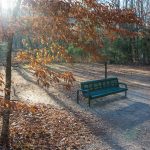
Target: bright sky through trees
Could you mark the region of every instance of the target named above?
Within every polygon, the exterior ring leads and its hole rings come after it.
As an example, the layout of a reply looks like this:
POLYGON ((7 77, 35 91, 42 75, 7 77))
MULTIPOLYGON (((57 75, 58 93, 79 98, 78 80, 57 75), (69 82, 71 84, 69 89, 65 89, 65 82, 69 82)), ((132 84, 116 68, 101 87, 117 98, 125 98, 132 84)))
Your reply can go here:
POLYGON ((15 6, 17 0, 0 0, 0 9, 1 13, 5 14, 6 15, 10 14, 15 6))

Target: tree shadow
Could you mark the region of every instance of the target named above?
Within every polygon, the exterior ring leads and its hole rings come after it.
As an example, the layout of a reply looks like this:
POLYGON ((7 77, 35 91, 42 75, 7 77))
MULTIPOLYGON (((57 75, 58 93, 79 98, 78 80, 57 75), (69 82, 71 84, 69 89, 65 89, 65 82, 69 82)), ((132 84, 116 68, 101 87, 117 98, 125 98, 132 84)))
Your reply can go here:
MULTIPOLYGON (((113 65, 108 66, 108 75, 109 77, 116 76, 120 79, 128 83, 129 85, 130 86, 135 87, 150 88, 149 84, 150 78, 149 74, 147 73, 140 72, 140 70, 136 71, 136 69, 132 69, 133 71, 134 72, 130 72, 130 69, 119 66, 118 65, 116 69, 113 65)), ((94 65, 86 64, 77 64, 70 66, 65 65, 61 66, 62 65, 57 64, 56 69, 65 70, 74 72, 75 75, 79 77, 87 80, 91 79, 100 78, 104 78, 105 71, 104 66, 103 64, 92 64, 94 65)))
MULTIPOLYGON (((101 116, 98 116, 99 123, 97 125, 97 123, 95 124, 89 120, 93 118, 88 119, 85 112, 84 114, 84 111, 88 111, 94 115, 95 115, 93 109, 86 106, 85 108, 84 105, 77 105, 75 101, 74 103, 73 101, 72 106, 70 106, 64 101, 61 100, 57 97, 54 94, 50 93, 48 89, 44 89, 45 92, 60 106, 64 108, 76 118, 77 118, 91 131, 93 135, 97 136, 102 141, 108 145, 113 149, 120 150, 125 150, 118 142, 117 140, 112 137, 102 125, 101 123, 102 119, 103 118, 105 122, 106 119, 101 116), (76 109, 78 106, 79 110, 76 109), (82 111, 79 111, 80 110, 82 111)), ((19 74, 20 75, 26 80, 31 83, 37 85, 36 81, 33 81, 28 75, 25 71, 23 73, 20 69, 16 69, 16 70, 19 74)), ((42 86, 38 85, 40 88, 44 88, 42 86)))
POLYGON ((109 121, 109 122, 112 126, 120 129, 124 131, 131 129, 143 124, 145 122, 150 120, 150 106, 147 104, 139 102, 134 102, 136 103, 131 104, 128 106, 115 110, 106 110, 105 112, 97 114, 101 117, 104 118, 109 121))

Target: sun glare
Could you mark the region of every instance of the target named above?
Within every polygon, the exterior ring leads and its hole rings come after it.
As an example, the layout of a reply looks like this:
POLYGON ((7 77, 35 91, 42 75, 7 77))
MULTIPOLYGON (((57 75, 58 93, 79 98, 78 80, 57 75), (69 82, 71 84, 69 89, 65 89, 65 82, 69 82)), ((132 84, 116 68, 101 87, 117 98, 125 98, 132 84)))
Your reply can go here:
POLYGON ((13 9, 14 5, 16 0, 0 0, 0 5, 1 9, 5 11, 9 11, 9 10, 13 9))
POLYGON ((1 2, 1 7, 2 9, 6 9, 10 8, 9 0, 0 0, 1 2))

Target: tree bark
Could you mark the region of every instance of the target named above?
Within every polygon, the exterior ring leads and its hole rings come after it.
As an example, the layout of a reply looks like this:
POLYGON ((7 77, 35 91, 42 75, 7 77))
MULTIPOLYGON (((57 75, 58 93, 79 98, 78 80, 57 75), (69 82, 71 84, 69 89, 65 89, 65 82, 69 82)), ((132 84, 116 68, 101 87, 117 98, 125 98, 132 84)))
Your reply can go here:
MULTIPOLYGON (((6 36, 4 33, 4 38, 5 41, 7 41, 7 47, 6 64, 6 75, 5 73, 6 78, 5 81, 6 79, 5 86, 5 94, 4 99, 6 100, 10 100, 11 96, 11 65, 12 49, 14 33, 7 33, 7 29, 8 25, 4 25, 5 27, 3 28, 5 34, 6 32, 6 36)), ((7 150, 11 149, 10 148, 9 137, 9 122, 10 114, 10 110, 11 109, 7 108, 3 111, 2 118, 3 116, 2 120, 3 118, 2 123, 1 140, 0 138, 1 142, 2 149, 7 150)), ((20 9, 20 7, 22 0, 18 0, 16 3, 16 7, 14 8, 12 14, 12 18, 13 16, 15 20, 20 9)), ((4 22, 6 21, 4 20, 3 20, 4 22)))
MULTIPOLYGON (((11 96, 11 59, 12 49, 13 39, 13 35, 11 35, 8 39, 8 44, 7 48, 8 47, 6 62, 6 75, 5 94, 4 99, 6 100, 10 100, 11 96)), ((3 111, 3 122, 1 136, 1 143, 3 148, 7 150, 8 148, 9 150, 9 122, 10 114, 10 110, 11 109, 7 108, 3 111)))

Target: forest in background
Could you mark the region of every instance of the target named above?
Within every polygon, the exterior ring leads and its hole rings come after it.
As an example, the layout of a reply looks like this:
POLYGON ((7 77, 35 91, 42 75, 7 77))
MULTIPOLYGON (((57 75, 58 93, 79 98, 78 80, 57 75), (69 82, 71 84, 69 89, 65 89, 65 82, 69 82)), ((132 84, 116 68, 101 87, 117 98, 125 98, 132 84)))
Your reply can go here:
MULTIPOLYGON (((122 24, 122 27, 132 32, 136 32, 138 33, 136 36, 132 37, 125 37, 121 36, 114 39, 113 40, 113 36, 111 40, 107 38, 103 38, 103 47, 99 50, 103 55, 108 57, 110 63, 115 64, 123 64, 130 65, 128 64, 145 65, 149 65, 150 63, 150 0, 113 0, 113 4, 116 9, 134 9, 136 13, 136 16, 142 19, 143 23, 143 25, 139 27, 140 26, 134 25, 122 24)), ((82 61, 85 56, 89 58, 90 58, 90 55, 85 53, 82 49, 76 48, 72 45, 71 44, 68 48, 68 52, 74 56, 75 56, 76 60, 78 61, 82 61)), ((102 2, 106 2, 105 0, 102 2)))
MULTIPOLYGON (((134 9, 136 13, 135 15, 140 18, 141 18, 143 22, 142 26, 133 25, 126 24, 122 24, 121 28, 127 29, 129 31, 133 32, 137 32, 137 35, 132 37, 124 36, 120 35, 115 37, 115 35, 110 39, 103 37, 102 38, 103 44, 101 48, 96 50, 100 52, 100 53, 107 57, 109 61, 109 63, 114 64, 124 64, 128 65, 132 64, 141 65, 149 65, 150 63, 150 0, 113 0, 112 4, 113 4, 116 9, 134 9)), ((20 34, 21 33, 16 33, 13 43, 13 49, 14 53, 19 51, 19 49, 23 49, 25 50, 29 48, 38 48, 42 46, 38 43, 34 43, 30 37, 25 37, 20 34), (25 40, 29 43, 27 45, 23 44, 24 39, 25 40)), ((86 52, 80 48, 76 47, 72 44, 70 42, 69 47, 67 44, 67 53, 71 55, 73 57, 73 61, 76 62, 91 62, 92 60, 92 56, 91 54, 86 52)), ((1 62, 5 60, 6 47, 5 44, 1 44, 0 47, 0 60, 1 62)), ((101 2, 106 2, 105 0, 101 0, 101 2)), ((58 60, 59 62, 63 62, 63 60, 58 60)), ((121 25, 118 25, 118 29, 119 27, 121 25)))
POLYGON ((108 55, 112 63, 131 64, 150 64, 150 0, 114 0, 114 4, 117 9, 123 8, 130 8, 135 10, 137 17, 141 18, 143 22, 143 25, 139 27, 140 26, 133 25, 129 25, 123 24, 124 28, 128 29, 130 31, 134 31, 138 33, 138 35, 134 37, 130 38, 125 37, 121 37, 113 41, 112 44, 106 39, 104 43, 104 48, 103 50, 104 54, 108 55))

